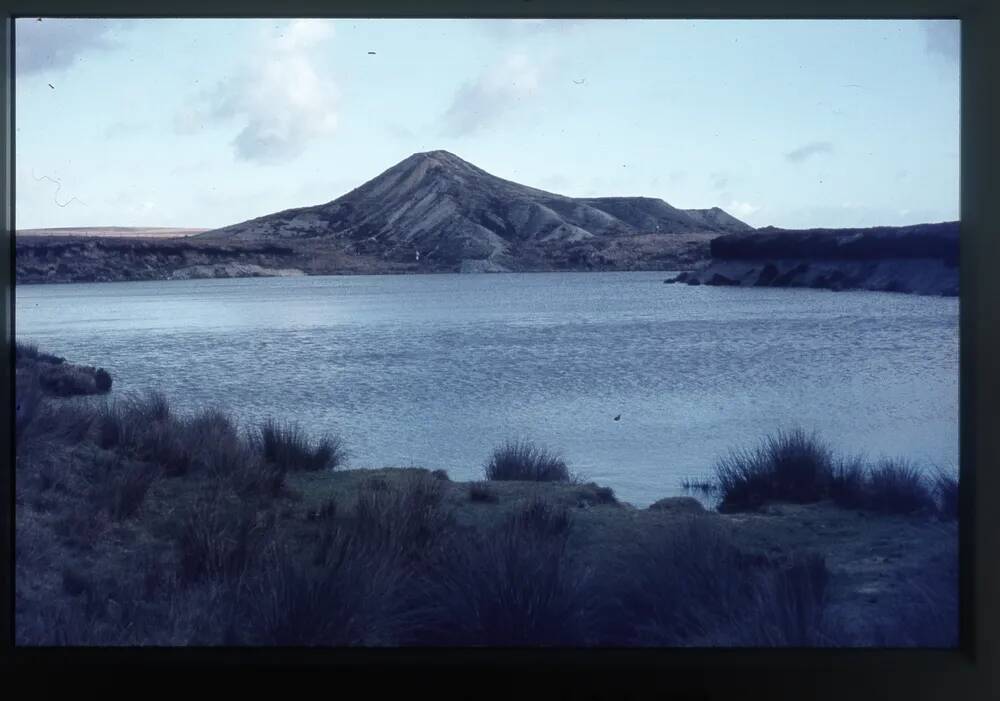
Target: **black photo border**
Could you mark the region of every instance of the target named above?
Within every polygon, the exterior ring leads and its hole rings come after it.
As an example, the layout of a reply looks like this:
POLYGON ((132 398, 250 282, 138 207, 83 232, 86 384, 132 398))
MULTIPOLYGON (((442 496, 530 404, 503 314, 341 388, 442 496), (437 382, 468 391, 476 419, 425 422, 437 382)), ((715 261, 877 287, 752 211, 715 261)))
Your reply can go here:
POLYGON ((585 3, 560 0, 413 0, 289 0, 282 3, 248 0, 0 0, 0 215, 4 241, 0 248, 4 381, 0 388, 0 440, 5 470, 0 501, 9 507, 0 539, 9 564, 4 582, 5 657, 22 664, 135 664, 156 666, 234 664, 301 666, 327 665, 357 672, 369 683, 387 680, 409 685, 419 679, 468 695, 529 695, 543 688, 527 680, 545 678, 549 688, 578 695, 623 697, 646 691, 667 698, 827 698, 849 701, 857 699, 1000 699, 1000 618, 998 614, 1000 542, 997 509, 1000 444, 1000 274, 1000 203, 994 183, 1000 180, 1000 74, 996 45, 1000 43, 1000 2, 989 0, 711 0, 591 0, 585 3), (433 17, 773 19, 962 19, 961 77, 960 425, 960 647, 956 650, 896 649, 545 650, 473 649, 332 649, 222 648, 146 649, 15 648, 13 639, 14 473, 13 421, 14 239, 14 162, 13 17, 433 17), (481 681, 466 681, 474 670, 481 681))

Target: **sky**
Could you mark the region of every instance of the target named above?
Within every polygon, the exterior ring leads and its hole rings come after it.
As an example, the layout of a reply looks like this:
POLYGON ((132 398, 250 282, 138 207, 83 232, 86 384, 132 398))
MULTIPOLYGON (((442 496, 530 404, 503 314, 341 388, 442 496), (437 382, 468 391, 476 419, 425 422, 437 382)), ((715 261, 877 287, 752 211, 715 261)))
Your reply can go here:
POLYGON ((15 26, 16 216, 18 229, 73 226, 219 227, 284 209, 331 202, 415 152, 445 149, 497 176, 566 196, 656 196, 680 208, 720 207, 752 225, 790 228, 901 225, 959 218, 959 21, 625 20, 424 20, 18 19, 15 26))

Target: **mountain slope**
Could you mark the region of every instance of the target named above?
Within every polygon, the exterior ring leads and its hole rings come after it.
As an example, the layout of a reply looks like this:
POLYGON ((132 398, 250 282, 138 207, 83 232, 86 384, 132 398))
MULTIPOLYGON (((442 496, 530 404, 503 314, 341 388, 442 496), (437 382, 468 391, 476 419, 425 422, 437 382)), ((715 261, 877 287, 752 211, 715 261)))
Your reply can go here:
POLYGON ((727 233, 734 233, 751 231, 755 228, 747 224, 729 214, 720 208, 716 207, 708 209, 695 209, 683 210, 689 215, 707 228, 727 233))
POLYGON ((331 241, 350 253, 399 260, 427 259, 452 264, 470 260, 486 260, 515 265, 518 258, 529 253, 545 258, 581 243, 591 242, 601 248, 605 239, 660 234, 718 234, 751 229, 721 210, 680 210, 659 199, 638 197, 572 198, 521 185, 492 175, 446 151, 432 151, 412 155, 344 196, 325 204, 283 211, 202 234, 198 238, 243 241, 275 240, 331 241))

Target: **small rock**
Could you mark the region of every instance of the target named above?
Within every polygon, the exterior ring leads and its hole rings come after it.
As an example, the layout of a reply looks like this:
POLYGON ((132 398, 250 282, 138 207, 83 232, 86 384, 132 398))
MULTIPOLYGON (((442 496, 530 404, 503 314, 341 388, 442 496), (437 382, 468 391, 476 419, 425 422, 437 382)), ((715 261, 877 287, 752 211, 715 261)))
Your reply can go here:
POLYGON ((738 286, 739 282, 738 281, 723 275, 716 273, 707 283, 714 286, 738 286))
POLYGON ((658 500, 647 508, 651 510, 656 510, 689 513, 697 513, 704 512, 704 508, 698 500, 692 497, 669 497, 658 500))

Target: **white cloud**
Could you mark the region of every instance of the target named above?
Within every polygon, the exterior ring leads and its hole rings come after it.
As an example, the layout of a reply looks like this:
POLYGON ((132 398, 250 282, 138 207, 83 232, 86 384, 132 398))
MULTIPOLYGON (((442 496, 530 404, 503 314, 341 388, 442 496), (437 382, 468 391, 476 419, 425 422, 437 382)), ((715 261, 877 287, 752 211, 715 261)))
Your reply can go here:
POLYGON ((499 62, 485 69, 476 80, 463 84, 457 91, 449 108, 444 115, 445 131, 451 135, 459 136, 468 134, 494 123, 505 113, 523 101, 531 99, 538 94, 545 75, 543 64, 531 59, 523 52, 509 53, 499 62))
POLYGON ((195 131, 208 121, 233 120, 244 124, 231 142, 239 159, 262 163, 277 163, 297 157, 315 139, 332 134, 337 128, 339 94, 336 84, 317 67, 313 50, 332 35, 332 23, 325 20, 294 20, 283 28, 261 55, 235 76, 201 93, 193 106, 175 116, 174 125, 179 132, 195 131))
POLYGON ((805 144, 785 154, 785 159, 790 162, 797 163, 802 162, 816 155, 832 153, 834 149, 832 143, 825 141, 818 141, 805 144))
POLYGON ((750 216, 759 211, 762 207, 746 202, 732 200, 725 209, 725 210, 737 218, 750 216))

